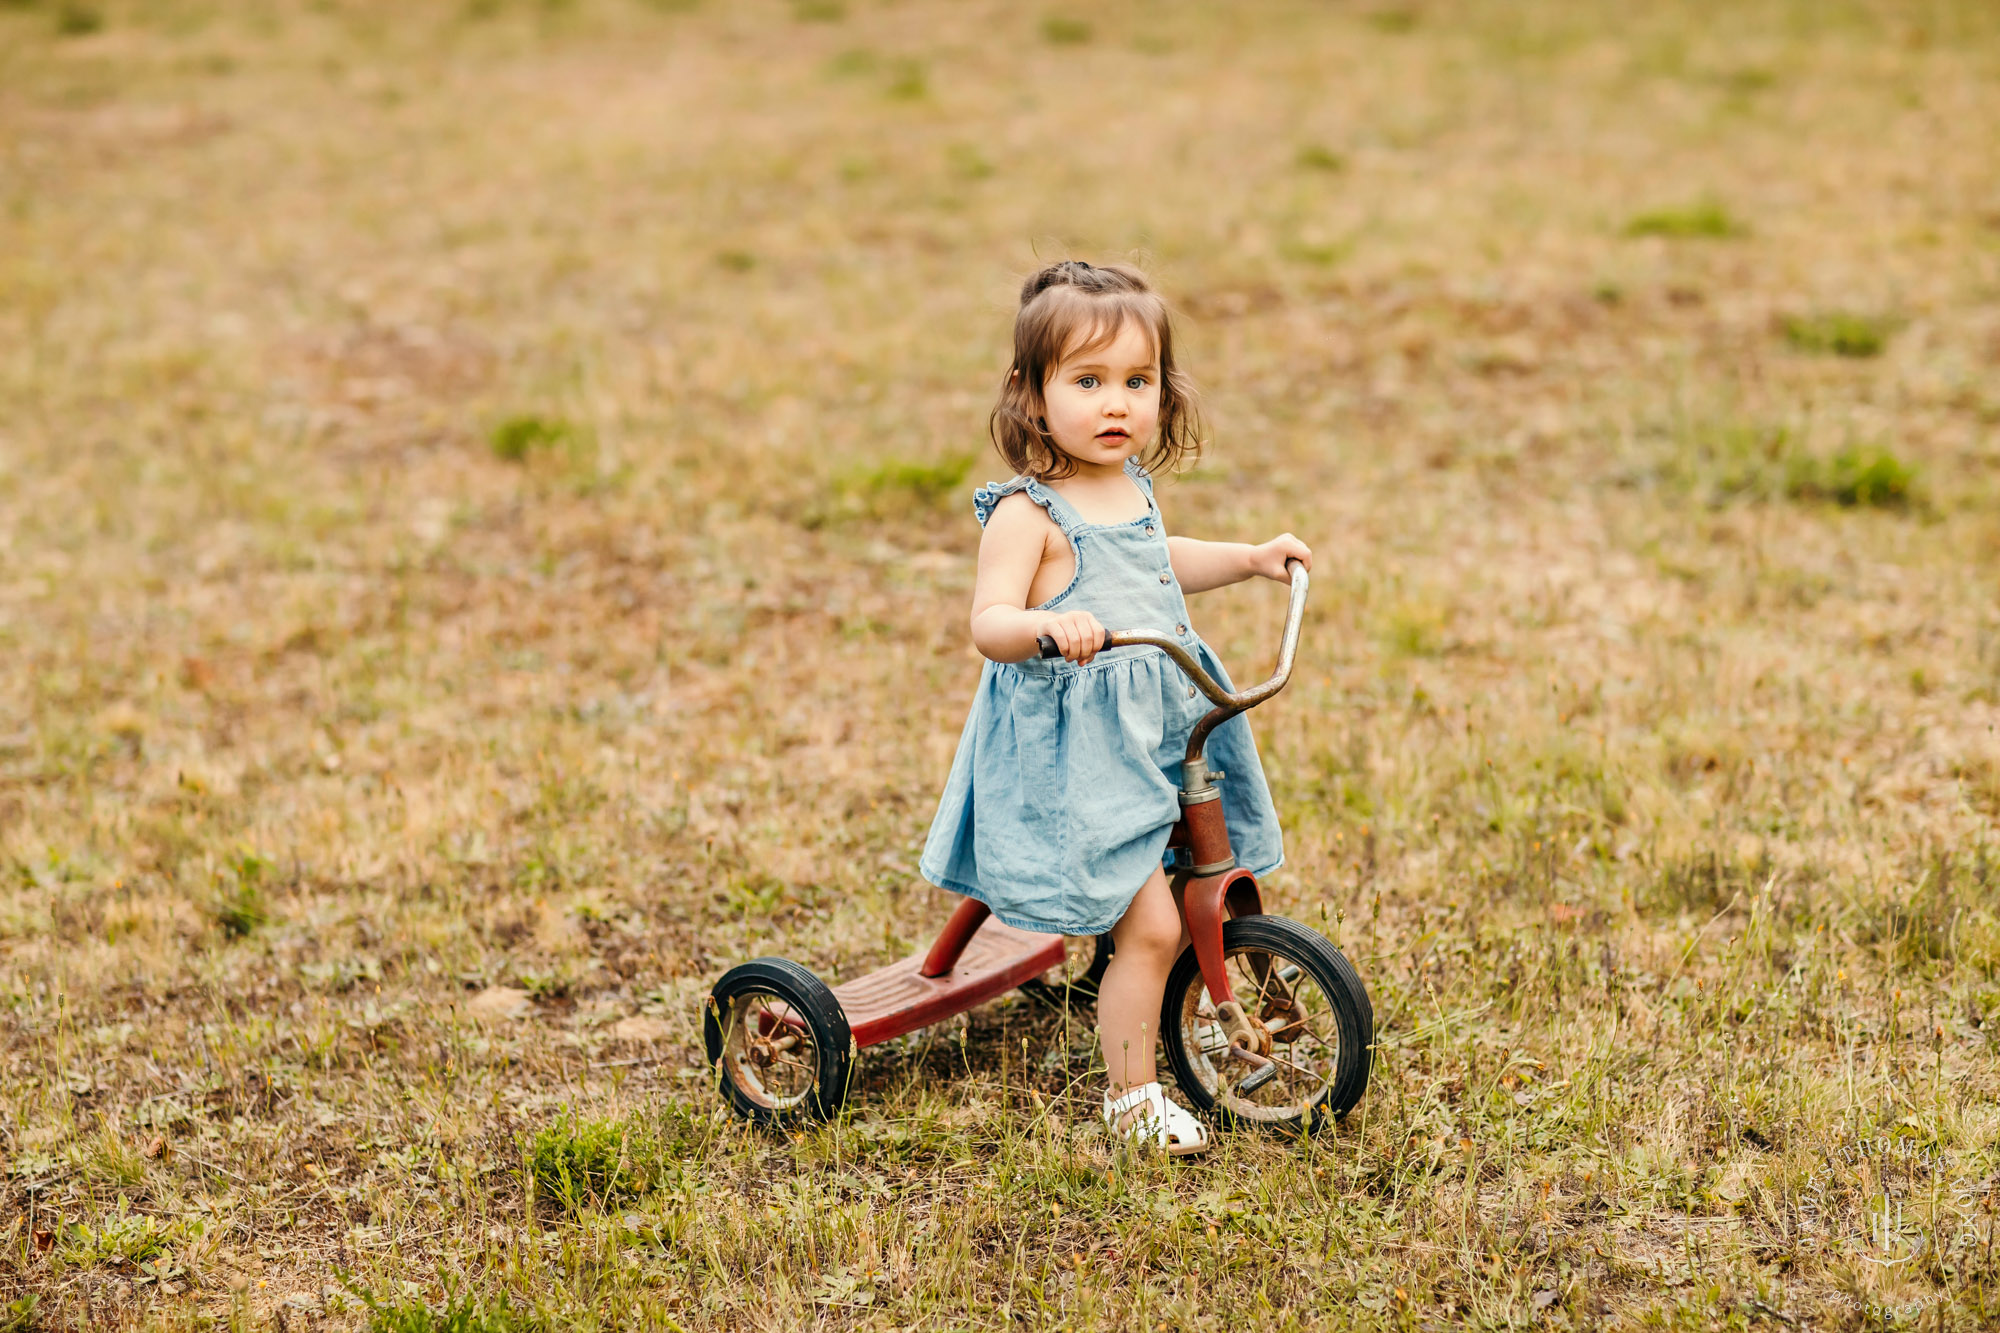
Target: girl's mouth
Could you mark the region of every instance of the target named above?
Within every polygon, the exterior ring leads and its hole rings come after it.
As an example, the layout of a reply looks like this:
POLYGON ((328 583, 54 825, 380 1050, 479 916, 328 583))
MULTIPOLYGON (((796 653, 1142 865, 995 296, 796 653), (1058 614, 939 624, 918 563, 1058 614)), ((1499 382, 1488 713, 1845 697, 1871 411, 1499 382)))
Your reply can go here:
POLYGON ((1120 440, 1129 438, 1129 432, 1122 429, 1114 428, 1099 433, 1096 438, 1109 440, 1114 439, 1120 440))

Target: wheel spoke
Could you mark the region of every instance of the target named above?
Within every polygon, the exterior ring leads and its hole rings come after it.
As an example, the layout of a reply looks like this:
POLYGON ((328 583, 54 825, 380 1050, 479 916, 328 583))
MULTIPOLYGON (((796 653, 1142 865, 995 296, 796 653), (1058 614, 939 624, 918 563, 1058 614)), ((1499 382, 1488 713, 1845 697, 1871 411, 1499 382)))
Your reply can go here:
POLYGON ((1307 1067, 1300 1065, 1293 1061, 1277 1055, 1266 1057, 1273 1062, 1284 1065, 1296 1070, 1317 1082, 1323 1082, 1327 1081, 1325 1076, 1307 1067))
MULTIPOLYGON (((1330 1040, 1312 1024, 1308 1023, 1304 1025, 1306 1031, 1318 1040, 1319 1044, 1337 1053, 1339 1049, 1337 1041, 1330 1040)), ((1298 1044, 1296 1040, 1284 1044, 1293 1045, 1298 1044)))
POLYGON ((1238 972, 1249 983, 1246 988, 1253 993, 1261 1006, 1272 1001, 1274 994, 1272 987, 1275 982, 1277 996, 1289 1000, 1302 1011, 1305 1007, 1300 999, 1296 983, 1288 983, 1278 974, 1287 966, 1298 969, 1300 981, 1309 976, 1297 963, 1278 954, 1262 950, 1255 950, 1232 955, 1232 961, 1239 963, 1238 972), (1263 977, 1259 979, 1256 966, 1248 961, 1251 957, 1263 957, 1267 962, 1263 977))
POLYGON ((1283 960, 1281 955, 1263 951, 1258 951, 1238 956, 1246 960, 1245 969, 1254 983, 1254 991, 1261 1005, 1270 1003, 1273 998, 1272 986, 1275 982, 1278 997, 1297 1003, 1297 992, 1279 975, 1284 966, 1291 966, 1303 976, 1305 972, 1290 960, 1283 960), (1260 979, 1257 966, 1248 959, 1262 957, 1266 962, 1260 979))
POLYGON ((1258 979, 1256 967, 1249 962, 1250 954, 1238 954, 1233 958, 1238 964, 1238 976, 1249 983, 1247 988, 1255 994, 1259 1001, 1267 999, 1264 982, 1258 979))

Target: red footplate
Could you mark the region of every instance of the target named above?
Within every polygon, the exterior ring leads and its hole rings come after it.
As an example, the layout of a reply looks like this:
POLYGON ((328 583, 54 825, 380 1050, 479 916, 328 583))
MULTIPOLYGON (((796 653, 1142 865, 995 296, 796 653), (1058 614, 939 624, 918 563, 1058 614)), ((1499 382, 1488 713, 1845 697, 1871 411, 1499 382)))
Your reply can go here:
POLYGON ((926 1027, 983 1002, 1061 965, 1065 959, 1065 937, 1020 931, 991 918, 981 925, 949 975, 928 979, 919 974, 925 955, 918 954, 832 988, 846 1016, 856 1047, 866 1047, 926 1027))

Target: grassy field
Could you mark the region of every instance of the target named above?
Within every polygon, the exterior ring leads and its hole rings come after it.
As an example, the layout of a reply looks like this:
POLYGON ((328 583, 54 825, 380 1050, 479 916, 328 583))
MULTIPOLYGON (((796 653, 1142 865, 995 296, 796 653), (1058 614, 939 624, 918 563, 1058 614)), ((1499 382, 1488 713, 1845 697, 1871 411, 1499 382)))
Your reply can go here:
MULTIPOLYGON (((0 26, 0 1328, 1117 1328, 1962 1328, 2000 1319, 2000 220, 2000 12, 1980 1, 1598 5, 1579 0, 1029 6, 931 0, 234 0, 6 0, 0 26), (779 952, 839 979, 911 949, 949 910, 913 869, 977 670, 965 627, 985 424, 1020 275, 1047 257, 1139 255, 1176 301, 1215 440, 1199 468, 1162 491, 1172 529, 1222 539, 1297 530, 1319 553, 1298 682, 1255 718, 1289 843, 1267 899, 1336 936, 1367 978, 1381 1022, 1373 1088, 1353 1117, 1307 1143, 1243 1134, 1188 1162, 1121 1157, 1095 1126, 1088 1029, 1013 999, 864 1058, 847 1119, 789 1138, 724 1116, 699 1052, 697 999, 732 962, 779 952)), ((1282 593, 1264 584, 1200 598, 1201 628, 1244 677, 1268 661, 1282 593)))

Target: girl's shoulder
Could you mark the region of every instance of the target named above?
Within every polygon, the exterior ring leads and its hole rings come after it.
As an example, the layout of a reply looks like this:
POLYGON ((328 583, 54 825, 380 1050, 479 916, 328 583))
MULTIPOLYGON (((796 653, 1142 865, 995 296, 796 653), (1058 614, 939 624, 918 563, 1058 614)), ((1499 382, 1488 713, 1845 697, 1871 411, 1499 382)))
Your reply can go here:
POLYGON ((982 550, 1038 548, 1046 552, 1056 545, 1068 545, 1063 528, 1053 512, 1039 504, 1027 488, 1023 487, 999 493, 979 512, 982 529, 982 550))
POLYGON ((1076 521, 1074 511, 1055 492, 1037 479, 1017 476, 1004 482, 990 483, 974 491, 974 512, 981 526, 989 529, 996 514, 1008 516, 1003 521, 1009 525, 1020 524, 1023 528, 1053 526, 1067 534, 1076 521))
POLYGON ((1030 488, 1040 489, 1039 484, 1029 478, 1018 475, 1004 482, 990 482, 977 488, 972 495, 975 517, 982 527, 986 526, 1003 499, 1013 495, 1027 493, 1030 488))

